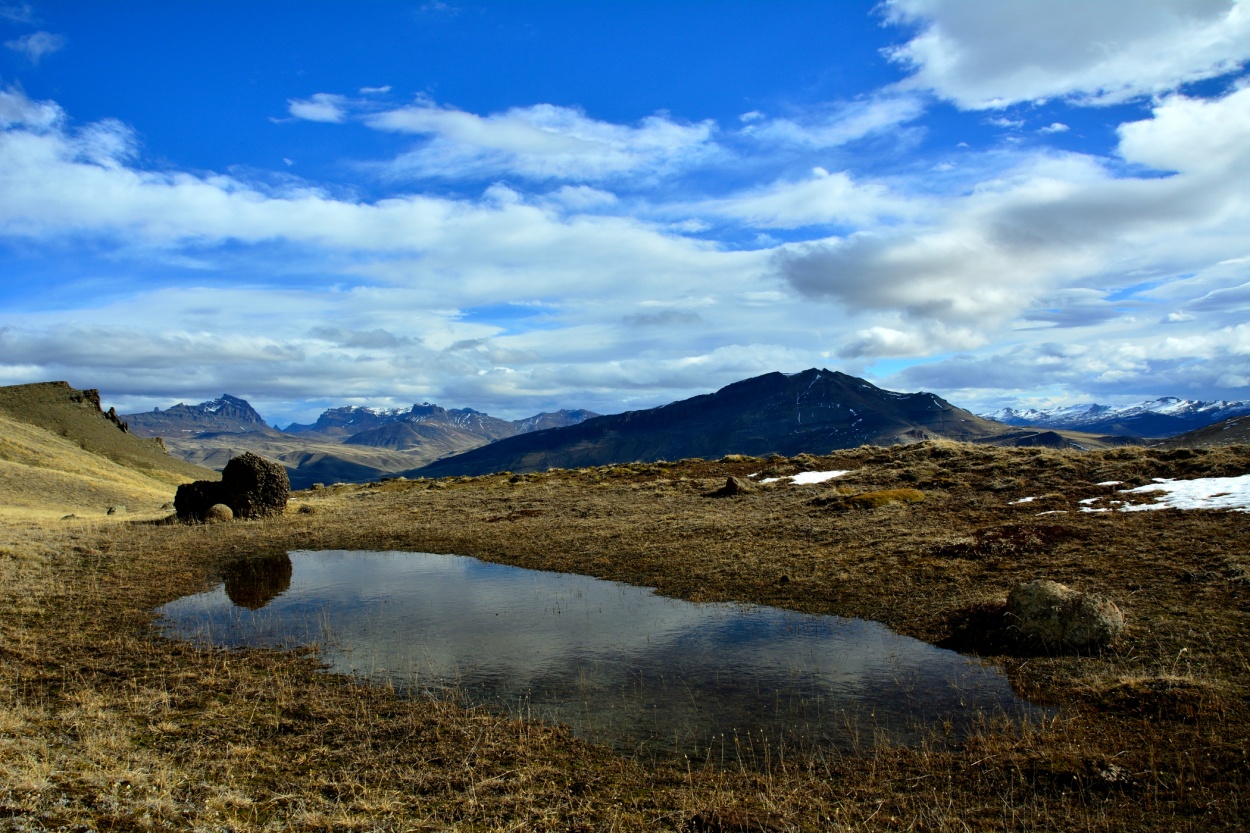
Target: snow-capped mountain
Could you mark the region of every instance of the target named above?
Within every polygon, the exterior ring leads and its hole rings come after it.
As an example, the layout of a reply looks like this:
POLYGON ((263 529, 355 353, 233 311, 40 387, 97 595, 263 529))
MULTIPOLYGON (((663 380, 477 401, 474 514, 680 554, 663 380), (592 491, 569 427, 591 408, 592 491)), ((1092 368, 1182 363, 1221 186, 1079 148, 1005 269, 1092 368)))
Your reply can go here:
POLYGON ((1210 425, 1232 417, 1250 413, 1250 401, 1217 400, 1213 401, 1189 400, 1172 397, 1163 398, 1121 407, 1096 404, 1084 404, 1037 409, 1033 408, 1005 408, 980 416, 1010 425, 1068 429, 1093 433, 1140 437, 1170 437, 1210 425))

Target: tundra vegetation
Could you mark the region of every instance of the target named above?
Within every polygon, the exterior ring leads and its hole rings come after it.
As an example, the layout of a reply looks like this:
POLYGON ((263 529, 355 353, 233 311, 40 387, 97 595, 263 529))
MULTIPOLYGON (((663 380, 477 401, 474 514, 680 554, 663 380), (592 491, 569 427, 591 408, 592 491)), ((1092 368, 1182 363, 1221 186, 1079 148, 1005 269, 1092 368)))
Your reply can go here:
POLYGON ((114 517, 100 509, 66 521, 36 509, 0 514, 0 829, 401 830, 1126 830, 1239 829, 1249 815, 1250 513, 1229 511, 1082 512, 1091 498, 1150 502, 1151 494, 1120 495, 1155 478, 1231 477, 1250 473, 1250 447, 1163 450, 1128 448, 1091 452, 983 447, 942 441, 793 458, 692 460, 546 472, 330 486, 294 494, 282 516, 206 524, 169 522, 154 498, 114 517), (741 601, 877 620, 899 632, 980 656, 1002 667, 1019 693, 1056 711, 1043 722, 1019 726, 987 720, 973 736, 954 742, 936 725, 930 741, 909 747, 884 742, 853 751, 759 749, 735 762, 630 760, 576 739, 568 731, 427 699, 320 672, 315 650, 223 650, 163 639, 153 627, 153 607, 208 587, 249 559, 297 549, 411 550, 462 554, 532 568, 574 572, 646 586, 689 600, 741 601), (1078 653, 1016 640, 1002 613, 1011 588, 1045 578, 1114 601, 1126 622, 1115 643, 1078 653), (817 484, 797 485, 786 474, 847 469, 846 475, 817 484), (733 495, 711 498, 732 476, 752 483, 733 495))

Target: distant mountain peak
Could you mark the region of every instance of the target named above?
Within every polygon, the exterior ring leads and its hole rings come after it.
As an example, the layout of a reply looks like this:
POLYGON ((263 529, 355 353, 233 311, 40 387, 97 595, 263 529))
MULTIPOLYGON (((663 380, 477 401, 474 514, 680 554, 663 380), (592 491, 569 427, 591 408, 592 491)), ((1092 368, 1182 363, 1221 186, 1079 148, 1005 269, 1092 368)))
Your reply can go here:
POLYGON ((258 412, 244 399, 224 393, 219 398, 192 405, 179 403, 164 410, 156 408, 149 412, 122 416, 136 435, 171 437, 210 433, 233 433, 266 432, 273 431, 258 412))
POLYGON ((1113 406, 1094 403, 1018 409, 1007 407, 980 416, 1010 425, 1075 430, 1085 432, 1137 437, 1171 437, 1201 428, 1235 416, 1250 413, 1250 401, 1190 400, 1172 396, 1167 396, 1124 406, 1113 406))

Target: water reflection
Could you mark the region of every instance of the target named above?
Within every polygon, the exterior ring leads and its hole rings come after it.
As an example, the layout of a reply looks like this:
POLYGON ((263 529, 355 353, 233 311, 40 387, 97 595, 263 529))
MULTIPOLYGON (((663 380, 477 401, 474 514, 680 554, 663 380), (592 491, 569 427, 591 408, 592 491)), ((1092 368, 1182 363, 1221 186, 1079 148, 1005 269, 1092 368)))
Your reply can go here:
POLYGON ((223 573, 225 594, 234 605, 254 611, 262 608, 282 593, 289 589, 294 568, 288 554, 284 553, 278 555, 242 560, 229 565, 223 573))
POLYGON ((180 599, 160 609, 168 635, 231 646, 317 643, 332 670, 391 682, 413 693, 433 693, 524 717, 566 723, 580 735, 634 753, 733 759, 815 747, 862 748, 884 737, 895 743, 914 742, 938 725, 958 738, 985 715, 1025 716, 1041 712, 1013 695, 1003 675, 970 659, 897 634, 876 623, 751 606, 689 603, 657 596, 647 589, 574 575, 537 572, 448 555, 332 551, 293 553, 291 559, 237 574, 221 589, 180 599))

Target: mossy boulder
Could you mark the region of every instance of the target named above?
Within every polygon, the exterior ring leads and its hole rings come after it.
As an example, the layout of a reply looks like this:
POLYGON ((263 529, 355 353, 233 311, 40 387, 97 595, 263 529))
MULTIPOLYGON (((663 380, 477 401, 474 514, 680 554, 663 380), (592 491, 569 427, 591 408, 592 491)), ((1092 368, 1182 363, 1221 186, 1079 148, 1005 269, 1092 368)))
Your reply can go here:
POLYGON ((1071 649, 1079 651, 1092 650, 1108 645, 1119 635, 1124 625, 1124 616, 1114 603, 1100 596, 1075 590, 1063 584, 1049 580, 1034 580, 1017 585, 1009 594, 1005 614, 1006 623, 1019 641, 1047 648, 1071 649))

